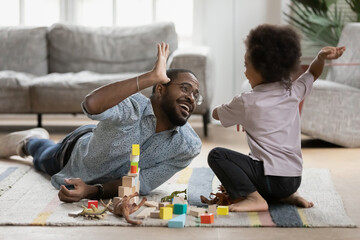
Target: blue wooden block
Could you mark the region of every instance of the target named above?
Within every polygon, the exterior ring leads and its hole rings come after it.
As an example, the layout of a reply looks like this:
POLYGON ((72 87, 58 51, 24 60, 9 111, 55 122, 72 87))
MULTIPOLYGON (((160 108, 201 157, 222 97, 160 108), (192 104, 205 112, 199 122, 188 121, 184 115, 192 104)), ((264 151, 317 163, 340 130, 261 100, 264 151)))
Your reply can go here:
POLYGON ((184 228, 185 224, 186 216, 186 214, 182 214, 168 221, 168 227, 171 228, 184 228))
POLYGON ((176 214, 186 214, 187 210, 187 206, 186 204, 182 204, 176 203, 175 205, 174 203, 174 208, 173 213, 176 214))

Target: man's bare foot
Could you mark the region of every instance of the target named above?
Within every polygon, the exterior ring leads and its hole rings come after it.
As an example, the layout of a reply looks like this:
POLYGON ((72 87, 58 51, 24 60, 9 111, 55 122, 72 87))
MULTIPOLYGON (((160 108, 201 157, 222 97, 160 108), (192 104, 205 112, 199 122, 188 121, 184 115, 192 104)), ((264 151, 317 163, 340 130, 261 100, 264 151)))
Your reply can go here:
POLYGON ((256 191, 246 196, 244 200, 243 197, 241 200, 237 201, 235 199, 236 203, 229 205, 229 211, 233 212, 237 212, 256 211, 267 211, 268 209, 268 205, 265 199, 256 191))
POLYGON ((280 200, 281 202, 290 204, 295 205, 299 207, 308 208, 310 208, 314 206, 314 203, 309 201, 308 201, 302 197, 296 192, 295 193, 286 198, 284 198, 280 200))

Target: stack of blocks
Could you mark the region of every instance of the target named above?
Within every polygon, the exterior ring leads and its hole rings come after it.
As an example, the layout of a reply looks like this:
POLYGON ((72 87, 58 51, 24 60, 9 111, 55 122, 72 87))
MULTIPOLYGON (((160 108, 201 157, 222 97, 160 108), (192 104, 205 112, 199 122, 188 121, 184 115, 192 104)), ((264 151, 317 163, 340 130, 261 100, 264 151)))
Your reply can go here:
MULTIPOLYGON (((123 176, 122 179, 122 184, 118 189, 118 198, 114 198, 113 202, 115 203, 125 196, 128 196, 136 192, 139 192, 140 185, 139 176, 140 169, 138 166, 140 153, 140 149, 139 144, 133 144, 132 147, 132 151, 130 155, 130 171, 127 176, 123 176)), ((131 199, 130 203, 138 203, 139 197, 135 197, 131 199)))

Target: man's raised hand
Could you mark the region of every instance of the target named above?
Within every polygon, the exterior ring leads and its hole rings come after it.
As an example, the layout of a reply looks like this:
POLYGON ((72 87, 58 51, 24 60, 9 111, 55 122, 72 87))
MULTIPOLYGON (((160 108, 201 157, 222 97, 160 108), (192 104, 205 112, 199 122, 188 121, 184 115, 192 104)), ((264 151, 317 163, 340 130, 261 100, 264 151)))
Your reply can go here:
POLYGON ((153 71, 154 72, 156 77, 159 82, 159 83, 164 84, 168 83, 171 80, 167 77, 166 72, 166 62, 169 55, 169 45, 163 42, 157 45, 157 52, 158 50, 157 57, 158 57, 155 65, 153 71))

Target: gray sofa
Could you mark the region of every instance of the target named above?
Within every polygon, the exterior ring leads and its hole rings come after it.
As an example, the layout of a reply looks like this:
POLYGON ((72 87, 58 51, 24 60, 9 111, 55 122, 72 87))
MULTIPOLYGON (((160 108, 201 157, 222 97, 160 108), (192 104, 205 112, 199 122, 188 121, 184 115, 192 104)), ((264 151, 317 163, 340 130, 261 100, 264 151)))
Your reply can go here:
MULTIPOLYGON (((38 114, 38 125, 41 126, 41 114, 60 113, 82 113, 80 105, 85 95, 98 87, 111 82, 125 79, 143 72, 151 70, 156 60, 156 43, 163 41, 170 44, 169 68, 184 68, 192 70, 197 76, 200 83, 200 91, 204 98, 203 104, 198 106, 194 114, 201 114, 204 122, 204 135, 207 136, 207 131, 212 93, 210 74, 211 69, 208 47, 195 47, 188 49, 178 49, 178 40, 173 23, 164 22, 134 27, 105 27, 93 28, 63 24, 55 24, 49 28, 43 27, 12 27, 0 28, 0 114, 27 113, 38 114)), ((143 95, 150 96, 151 88, 143 90, 143 95)))
POLYGON ((341 34, 338 46, 346 46, 346 50, 341 58, 334 60, 329 70, 325 80, 318 79, 314 84, 311 94, 305 99, 301 115, 301 130, 304 134, 336 144, 346 147, 360 147, 360 46, 359 42, 360 36, 360 23, 351 23, 346 25, 341 34))

